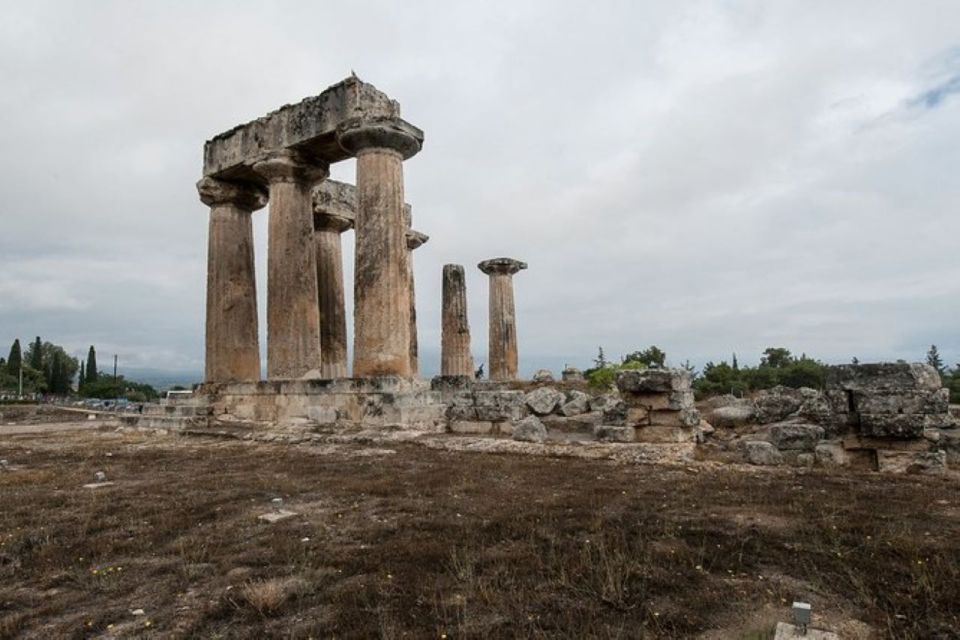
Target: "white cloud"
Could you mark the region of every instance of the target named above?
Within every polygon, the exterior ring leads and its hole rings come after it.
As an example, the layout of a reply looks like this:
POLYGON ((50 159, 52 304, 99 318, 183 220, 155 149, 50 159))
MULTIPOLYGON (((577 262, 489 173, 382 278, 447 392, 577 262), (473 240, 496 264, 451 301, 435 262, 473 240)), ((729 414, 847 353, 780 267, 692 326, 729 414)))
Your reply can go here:
MULTIPOLYGON (((407 119, 426 130, 425 150, 406 164, 407 190, 418 227, 432 238, 416 255, 422 346, 437 350, 440 268, 446 261, 466 264, 475 352, 485 361, 486 282, 473 265, 493 255, 512 255, 531 263, 516 279, 522 366, 532 371, 550 355, 588 362, 600 343, 612 354, 660 343, 675 361, 726 357, 735 350, 748 362, 776 343, 826 359, 918 357, 934 341, 948 360, 960 360, 960 342, 951 319, 960 314, 955 239, 960 236, 955 169, 960 159, 960 96, 950 88, 960 72, 960 6, 945 3, 671 2, 558 3, 542 1, 466 5, 436 1, 403 6, 392 3, 28 3, 8 8, 0 32, 0 67, 6 82, 0 101, 0 320, 7 339, 40 333, 81 346, 98 341, 144 362, 197 368, 201 356, 206 212, 193 191, 206 137, 318 91, 354 70, 401 102, 407 119)), ((261 297, 265 290, 265 212, 255 219, 261 297)), ((349 179, 353 168, 345 163, 333 175, 349 179)))

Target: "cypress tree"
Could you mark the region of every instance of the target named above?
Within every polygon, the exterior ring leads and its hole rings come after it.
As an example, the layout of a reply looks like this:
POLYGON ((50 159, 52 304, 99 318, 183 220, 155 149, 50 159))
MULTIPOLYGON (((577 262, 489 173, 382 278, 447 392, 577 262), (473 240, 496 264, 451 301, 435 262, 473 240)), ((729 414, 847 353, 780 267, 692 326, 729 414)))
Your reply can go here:
POLYGON ((30 354, 29 366, 37 371, 43 371, 43 355, 41 338, 37 336, 32 346, 30 354))
POLYGON ((78 389, 79 390, 82 388, 85 382, 85 363, 80 361, 79 366, 78 389))
POLYGON ((8 373, 15 376, 19 376, 20 369, 22 362, 22 354, 19 339, 15 339, 15 340, 11 347, 9 355, 7 359, 7 369, 8 373))
POLYGON ((93 345, 91 345, 89 349, 85 373, 85 381, 92 383, 97 381, 98 377, 98 372, 96 358, 96 353, 93 345))

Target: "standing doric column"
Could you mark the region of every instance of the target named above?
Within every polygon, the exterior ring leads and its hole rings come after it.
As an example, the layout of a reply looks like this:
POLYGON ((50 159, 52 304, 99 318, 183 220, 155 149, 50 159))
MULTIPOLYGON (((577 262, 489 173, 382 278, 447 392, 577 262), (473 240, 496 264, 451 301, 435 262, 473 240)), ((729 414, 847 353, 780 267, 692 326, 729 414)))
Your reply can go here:
POLYGON ((341 233, 353 227, 353 219, 333 213, 321 200, 314 200, 314 232, 316 251, 321 357, 321 377, 328 379, 347 377, 347 337, 342 258, 341 233))
POLYGON ((205 346, 205 378, 206 382, 257 381, 260 376, 260 366, 254 253, 251 212, 265 207, 268 195, 260 188, 253 185, 226 182, 207 177, 196 184, 202 202, 210 207, 208 246, 207 300, 205 346))
POLYGON ((465 274, 463 265, 448 264, 443 266, 442 292, 441 376, 459 376, 474 377, 474 362, 472 357, 469 325, 467 316, 465 274))
POLYGON ((410 300, 409 311, 410 324, 409 347, 411 374, 414 378, 419 376, 418 341, 416 318, 415 287, 414 283, 413 252, 429 240, 429 236, 420 232, 410 229, 406 235, 406 245, 408 250, 407 261, 409 300, 410 300))
POLYGON ((489 289, 489 378, 494 381, 513 380, 517 378, 518 358, 514 297, 512 278, 515 273, 527 268, 527 263, 508 258, 495 258, 479 263, 478 268, 484 273, 490 276, 489 289))
POLYGON ((318 376, 321 364, 316 255, 314 246, 312 187, 328 175, 328 166, 320 161, 309 159, 293 151, 285 150, 274 154, 254 164, 253 169, 269 183, 267 327, 267 378, 298 378, 306 376, 318 376))
POLYGON ((361 378, 385 375, 411 377, 410 348, 410 299, 406 236, 407 227, 404 221, 403 161, 419 151, 423 133, 400 120, 359 120, 347 122, 338 130, 338 140, 343 149, 357 157, 356 176, 357 204, 355 226, 356 239, 353 377, 361 378))

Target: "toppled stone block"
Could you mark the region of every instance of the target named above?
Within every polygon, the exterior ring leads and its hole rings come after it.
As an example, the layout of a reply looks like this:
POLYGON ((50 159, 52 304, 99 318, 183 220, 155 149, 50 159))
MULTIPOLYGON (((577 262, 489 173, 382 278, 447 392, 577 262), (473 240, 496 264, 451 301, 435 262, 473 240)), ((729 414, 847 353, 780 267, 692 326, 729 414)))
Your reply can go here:
POLYGON ((746 441, 744 444, 744 452, 747 460, 750 464, 764 466, 770 466, 782 464, 784 460, 783 455, 774 445, 769 442, 763 441, 746 441))
POLYGON ((552 372, 546 369, 540 369, 534 374, 531 381, 541 383, 548 382, 554 382, 555 380, 552 372))
POLYGON ((859 433, 865 436, 908 439, 921 437, 925 426, 924 416, 920 414, 871 414, 859 413, 859 433))
POLYGON ((811 424, 801 421, 786 421, 780 423, 772 424, 767 427, 768 440, 779 450, 789 450, 814 451, 816 445, 824 436, 824 429, 820 426, 811 424))
POLYGON ((560 413, 567 417, 579 415, 586 413, 589 409, 589 397, 585 392, 574 390, 569 392, 567 401, 560 407, 560 413))
POLYGON ((768 424, 782 421, 799 411, 803 401, 800 390, 781 386, 776 386, 770 389, 760 391, 755 394, 754 400, 757 410, 756 419, 759 424, 768 424))
POLYGON ((547 432, 546 428, 540 420, 535 416, 530 416, 513 424, 512 437, 514 440, 528 442, 540 443, 544 442, 547 436, 547 432))
POLYGON ((646 369, 644 370, 622 370, 617 372, 616 381, 617 386, 622 394, 635 394, 668 393, 672 391, 692 391, 690 372, 684 369, 646 369))
POLYGON ((877 450, 877 459, 878 471, 889 473, 899 473, 933 475, 940 475, 947 472, 947 457, 944 451, 913 452, 903 451, 877 450))
POLYGON ((647 407, 640 406, 636 407, 628 407, 626 410, 626 419, 625 424, 633 426, 644 426, 650 424, 650 411, 647 407))
POLYGON ((565 382, 584 382, 585 378, 581 370, 574 367, 567 367, 562 372, 562 380, 565 382))
POLYGON ((618 400, 603 409, 603 421, 605 424, 618 425, 626 425, 627 417, 628 410, 626 405, 622 400, 618 400))
POLYGON ((496 422, 503 421, 519 420, 524 416, 525 397, 522 391, 510 390, 493 390, 489 391, 477 391, 474 396, 477 415, 478 420, 487 420, 496 422))
POLYGON ((594 429, 594 435, 597 440, 608 442, 634 442, 636 439, 636 431, 635 427, 610 425, 597 425, 594 429))
POLYGON ((817 464, 826 467, 839 467, 848 465, 847 455, 843 445, 836 442, 821 442, 814 447, 814 456, 817 464))
POLYGON ((560 391, 547 387, 541 387, 526 394, 525 398, 525 402, 528 408, 535 414, 539 416, 547 415, 556 410, 559 405, 565 401, 565 395, 560 391))
POLYGON ((590 411, 604 411, 612 407, 618 403, 622 402, 618 396, 614 394, 605 394, 593 397, 589 399, 590 411))
POLYGON ((756 418, 756 409, 754 405, 748 401, 737 399, 737 403, 718 407, 711 410, 708 414, 708 418, 713 425, 718 428, 735 428, 754 423, 756 418))

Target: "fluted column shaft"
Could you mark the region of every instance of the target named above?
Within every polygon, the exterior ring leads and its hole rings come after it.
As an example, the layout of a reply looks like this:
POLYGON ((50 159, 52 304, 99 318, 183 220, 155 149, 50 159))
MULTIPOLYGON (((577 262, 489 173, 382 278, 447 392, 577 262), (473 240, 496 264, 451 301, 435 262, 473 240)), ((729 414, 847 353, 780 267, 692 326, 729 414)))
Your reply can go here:
POLYGON ((327 176, 327 166, 311 162, 287 150, 254 165, 254 170, 266 179, 269 185, 267 336, 267 371, 270 379, 295 378, 320 374, 320 330, 317 285, 317 271, 313 232, 312 189, 315 183, 327 176))
POLYGON ((443 266, 442 290, 441 376, 461 376, 474 377, 474 362, 472 358, 470 332, 467 313, 465 278, 465 274, 463 265, 448 264, 443 266))
POLYGON ((350 227, 349 221, 331 216, 316 218, 314 235, 316 251, 321 354, 321 377, 330 379, 347 377, 347 332, 343 275, 341 234, 350 227))
POLYGON ((496 381, 515 380, 518 373, 518 354, 513 283, 513 274, 527 267, 526 263, 506 258, 497 258, 480 263, 479 268, 490 276, 489 289, 489 379, 496 381))
POLYGON ((258 187, 224 182, 205 177, 197 185, 201 200, 211 207, 209 223, 205 347, 205 381, 210 382, 259 381, 260 369, 254 252, 251 213, 266 205, 266 195, 258 187))
POLYGON ((411 230, 406 233, 408 285, 410 301, 410 307, 409 311, 410 323, 409 349, 411 368, 411 375, 415 377, 419 376, 418 338, 417 325, 417 317, 415 297, 415 282, 413 264, 413 252, 429 240, 429 236, 417 231, 411 230))
POLYGON ((357 157, 356 178, 357 206, 355 220, 354 346, 353 377, 369 377, 387 375, 410 377, 412 373, 410 358, 410 294, 404 206, 403 161, 419 150, 420 141, 391 122, 355 122, 339 132, 338 139, 342 147, 357 157))

